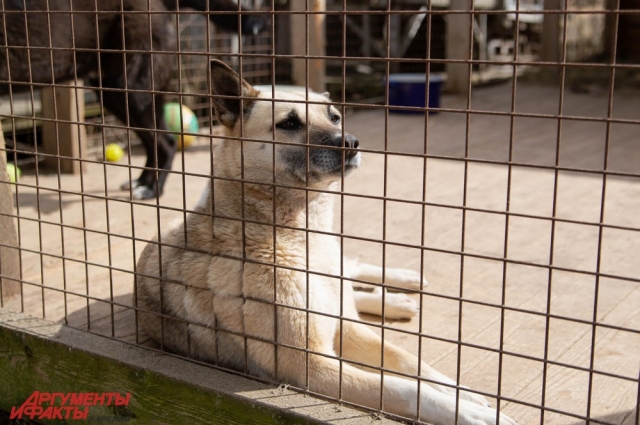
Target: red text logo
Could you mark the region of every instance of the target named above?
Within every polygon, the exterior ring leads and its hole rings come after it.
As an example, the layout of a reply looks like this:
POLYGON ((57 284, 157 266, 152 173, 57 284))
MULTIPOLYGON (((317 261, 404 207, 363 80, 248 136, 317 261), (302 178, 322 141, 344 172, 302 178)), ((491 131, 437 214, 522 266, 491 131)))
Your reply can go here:
POLYGON ((86 420, 91 406, 100 405, 128 406, 131 396, 130 392, 125 395, 116 392, 100 393, 55 393, 35 391, 31 395, 20 407, 12 407, 10 414, 10 419, 20 419, 26 417, 32 420, 54 419, 81 420, 86 420))

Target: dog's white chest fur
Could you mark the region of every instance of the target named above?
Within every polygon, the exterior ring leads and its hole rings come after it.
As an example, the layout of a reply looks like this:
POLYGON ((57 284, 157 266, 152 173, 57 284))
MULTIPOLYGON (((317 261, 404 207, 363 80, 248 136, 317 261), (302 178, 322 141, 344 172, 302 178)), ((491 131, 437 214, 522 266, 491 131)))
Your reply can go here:
MULTIPOLYGON (((356 317, 351 283, 332 276, 341 276, 341 250, 336 236, 324 234, 331 229, 333 205, 329 194, 319 194, 309 199, 305 199, 305 205, 293 206, 299 199, 286 206, 284 211, 276 209, 276 226, 255 223, 272 218, 255 213, 254 203, 247 199, 244 214, 248 221, 216 220, 214 227, 226 229, 224 233, 234 235, 214 249, 215 258, 211 262, 208 272, 208 287, 215 294, 213 306, 235 299, 243 299, 241 322, 235 324, 242 332, 259 339, 272 340, 276 337, 276 332, 282 332, 278 338, 285 344, 299 345, 298 335, 302 332, 307 332, 307 321, 314 334, 323 334, 318 340, 332 342, 338 325, 338 316, 348 313, 352 317, 356 317), (283 335, 295 335, 289 342, 283 335), (244 258, 245 262, 228 257, 244 258)), ((269 211, 271 201, 265 202, 260 211, 269 211)), ((262 370, 261 373, 273 374, 274 370, 262 370)), ((333 346, 326 346, 323 350, 331 350, 333 346)), ((220 205, 220 210, 224 211, 227 207, 220 205)), ((217 318, 219 309, 215 309, 217 318)))

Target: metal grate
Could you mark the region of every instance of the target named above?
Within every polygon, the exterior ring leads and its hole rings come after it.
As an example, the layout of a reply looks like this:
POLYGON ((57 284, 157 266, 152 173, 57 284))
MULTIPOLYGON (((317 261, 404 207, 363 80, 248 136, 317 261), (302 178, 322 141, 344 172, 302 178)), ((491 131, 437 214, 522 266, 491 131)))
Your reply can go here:
MULTIPOLYGON (((0 34, 0 116, 6 145, 0 152, 23 172, 15 183, 0 182, 13 196, 0 200, 0 222, 15 225, 17 241, 0 234, 0 306, 154 350, 176 350, 169 335, 183 328, 185 357, 264 381, 291 384, 294 388, 403 420, 434 418, 423 394, 415 394, 415 411, 401 410, 386 390, 401 378, 423 391, 435 381, 419 360, 403 368, 393 363, 396 345, 454 380, 444 388, 459 396, 467 387, 520 424, 639 424, 640 296, 640 52, 632 39, 640 19, 640 3, 635 0, 480 1, 297 1, 247 4, 254 12, 176 10, 129 10, 122 0, 111 10, 81 9, 75 1, 57 11, 51 2, 3 1, 0 34), (275 89, 276 99, 253 102, 283 106, 276 93, 291 85, 331 92, 331 104, 342 118, 338 133, 357 136, 363 160, 360 169, 348 176, 342 170, 335 188, 312 185, 313 131, 299 130, 298 141, 278 139, 276 112, 263 116, 265 137, 257 137, 250 108, 242 110, 238 132, 227 134, 211 112, 216 103, 233 102, 226 93, 211 96, 210 59, 221 59, 263 92, 275 89), (168 308, 170 293, 159 292, 160 313, 139 304, 135 281, 163 281, 173 291, 197 291, 192 302, 212 296, 190 282, 174 281, 176 275, 197 279, 215 257, 274 279, 272 296, 243 293, 234 314, 253 304, 276 324, 270 336, 246 324, 236 329, 213 318, 208 322, 168 308), (201 128, 187 130, 194 144, 176 154, 170 171, 158 165, 160 153, 151 154, 152 166, 134 140, 142 125, 127 118, 135 102, 151 94, 153 121, 159 117, 160 98, 190 106, 201 128), (332 230, 278 221, 277 194, 300 191, 308 218, 318 195, 335 201, 332 230), (215 256, 195 246, 186 219, 203 225, 228 221, 239 226, 240 249, 215 256), (280 180, 276 152, 306 144, 304 190, 280 180), (148 40, 141 47, 88 45, 86 40, 100 35, 101 25, 113 25, 113 37, 124 38, 131 20, 148 40), (262 17, 267 24, 261 34, 240 36, 218 29, 207 17, 226 16, 235 23, 243 16, 262 17), (275 361, 272 373, 256 373, 257 355, 289 353, 303 359, 305 375, 292 382, 286 365, 275 361), (153 189, 168 174, 162 197, 135 200, 135 189, 119 190, 122 182, 134 180, 144 169, 154 177, 153 189), (352 284, 376 300, 368 311, 380 310, 381 316, 362 314, 358 320, 347 316, 344 297, 352 284), (380 353, 353 353, 347 333, 354 323, 382 337, 380 353), (349 392, 350 369, 365 368, 378 380, 375 398, 364 401, 349 392), (242 358, 224 359, 193 340, 204 329, 241 348, 242 358), (276 292, 278 273, 303 276, 302 305, 283 303, 276 292), (339 294, 327 311, 312 310, 310 297, 319 280, 337 278, 339 294), (240 210, 217 210, 216 195, 200 198, 209 184, 238 188, 240 210), (340 365, 336 387, 318 389, 311 366, 317 357, 340 365), (326 253, 314 251, 314 238, 332 237, 339 241, 339 266, 332 269, 315 264, 326 253), (271 174, 259 182, 245 165, 261 143, 272 156, 271 174), (275 256, 286 232, 304 245, 304 259, 288 264, 275 256), (143 250, 181 259, 181 273, 168 266, 139 269, 143 250), (251 231, 268 229, 273 242, 261 260, 247 252, 251 231), (314 320, 338 323, 334 347, 317 348, 314 320), (237 173, 232 178, 216 160, 224 146, 240 146, 237 173), (264 187, 272 209, 256 219, 246 202, 257 187, 264 187), (304 321, 302 341, 287 340, 283 311, 304 321), (139 75, 127 74, 115 85, 111 63, 124 69, 146 59, 152 67, 139 75), (169 22, 169 48, 148 30, 155 21, 169 22), (161 338, 153 341, 141 327, 141 316, 158 320, 161 338), (376 265, 369 274, 348 274, 353 260, 376 265), (125 152, 120 160, 108 161, 108 146, 115 141, 125 152), (55 76, 62 63, 72 66, 71 79, 55 76), (169 241, 162 238, 171 226, 177 229, 169 241), (165 86, 158 87, 166 72, 172 74, 165 86), (403 275, 414 287, 403 287, 403 275), (42 24, 36 32, 29 22, 42 24)), ((301 97, 291 103, 309 115, 323 102, 299 87, 301 97)), ((171 129, 149 128, 157 148, 171 129)), ((462 416, 442 423, 464 423, 465 402, 457 400, 453 409, 462 416)), ((345 162, 351 148, 334 147, 345 162)))

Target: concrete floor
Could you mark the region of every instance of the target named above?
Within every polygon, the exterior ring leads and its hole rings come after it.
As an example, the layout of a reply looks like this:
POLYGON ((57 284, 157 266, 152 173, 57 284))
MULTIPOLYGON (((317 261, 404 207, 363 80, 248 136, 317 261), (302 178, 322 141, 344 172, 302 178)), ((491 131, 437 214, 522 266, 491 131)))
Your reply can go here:
MULTIPOLYGON (((584 424, 586 415, 603 423, 626 425, 636 424, 640 349, 640 156, 640 93, 615 92, 610 114, 607 92, 587 94, 564 93, 563 121, 557 119, 560 91, 550 86, 518 85, 513 110, 526 116, 512 117, 511 84, 474 89, 467 122, 466 99, 444 96, 441 106, 458 111, 424 116, 385 113, 380 109, 357 110, 346 115, 346 129, 358 137, 365 152, 362 168, 345 180, 345 194, 336 207, 336 230, 343 232, 345 254, 388 267, 422 268, 429 282, 422 295, 412 295, 421 305, 421 316, 409 321, 386 321, 385 337, 415 353, 446 374, 460 380, 461 384, 515 401, 501 401, 502 410, 522 424, 584 424), (553 169, 560 134, 559 171, 553 169), (608 140, 607 177, 602 174, 608 140), (579 121, 571 117, 594 117, 599 121, 579 121), (541 403, 547 408, 542 419, 541 403)), ((210 160, 210 142, 204 138, 175 160, 176 175, 170 176, 160 209, 152 202, 130 204, 118 187, 130 174, 124 160, 116 164, 89 164, 81 176, 26 173, 17 187, 23 274, 23 296, 8 300, 7 307, 52 320, 67 320, 70 325, 127 341, 136 341, 135 324, 130 309, 135 259, 160 227, 194 205, 206 183, 210 160), (198 175, 184 177, 178 173, 183 169, 198 175)), ((141 165, 145 158, 135 155, 132 164, 141 165)), ((378 317, 364 317, 373 324, 381 323, 378 317)))

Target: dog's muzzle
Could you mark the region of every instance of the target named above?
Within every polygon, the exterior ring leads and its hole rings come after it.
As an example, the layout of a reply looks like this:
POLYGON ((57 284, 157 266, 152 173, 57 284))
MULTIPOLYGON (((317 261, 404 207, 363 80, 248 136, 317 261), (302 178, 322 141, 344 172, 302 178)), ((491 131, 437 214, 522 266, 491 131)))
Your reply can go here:
MULTIPOLYGON (((358 153, 359 143, 358 139, 354 136, 350 134, 346 133, 343 139, 342 134, 337 134, 326 138, 322 140, 321 145, 325 146, 329 146, 339 148, 344 148, 345 155, 345 159, 348 161, 354 158, 358 153)), ((341 150, 336 150, 336 153, 341 154, 341 150)))
POLYGON ((301 146, 297 149, 288 148, 283 151, 283 157, 290 172, 299 178, 302 182, 323 180, 328 177, 334 178, 349 173, 360 165, 359 142, 355 136, 348 134, 344 134, 344 139, 340 133, 326 135, 310 145, 301 146), (309 160, 309 165, 307 169, 307 156, 309 160))
POLYGON ((335 175, 342 174, 343 171, 347 173, 359 166, 360 160, 358 148, 360 143, 355 136, 345 133, 343 138, 341 133, 329 135, 322 139, 319 144, 311 150, 310 157, 313 171, 323 174, 335 175))

